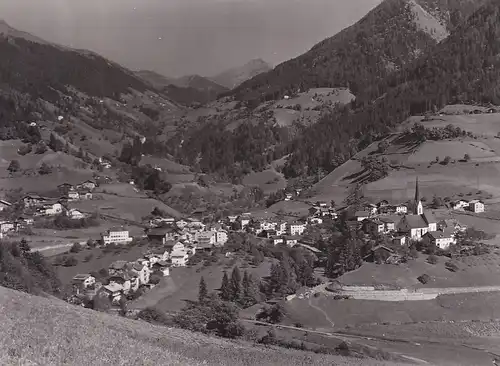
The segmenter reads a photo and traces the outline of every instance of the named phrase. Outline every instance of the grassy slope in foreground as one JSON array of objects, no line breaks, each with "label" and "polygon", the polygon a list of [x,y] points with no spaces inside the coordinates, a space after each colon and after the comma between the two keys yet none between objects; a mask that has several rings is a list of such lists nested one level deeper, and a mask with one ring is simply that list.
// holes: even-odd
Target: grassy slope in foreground
[{"label": "grassy slope in foreground", "polygon": [[0,287],[0,365],[27,364],[58,365],[62,364],[75,365],[222,365],[359,365],[386,365],[391,363],[364,360],[350,359],[344,357],[317,355],[312,353],[252,346],[243,342],[233,342],[180,330],[154,326],[146,323],[100,313],[74,306],[61,301],[38,297]]}]

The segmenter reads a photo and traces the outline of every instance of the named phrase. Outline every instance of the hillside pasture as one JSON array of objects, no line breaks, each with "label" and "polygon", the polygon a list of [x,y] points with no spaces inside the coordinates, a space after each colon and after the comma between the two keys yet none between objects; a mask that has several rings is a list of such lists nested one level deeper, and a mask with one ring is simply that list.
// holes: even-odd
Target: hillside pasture
[{"label": "hillside pasture", "polygon": [[352,101],[355,97],[347,88],[312,88],[306,92],[298,93],[298,95],[289,99],[282,99],[274,104],[275,108],[279,106],[283,108],[294,106],[298,104],[300,105],[302,109],[313,108],[329,102],[334,103],[346,104]]},{"label": "hillside pasture", "polygon": [[469,155],[471,159],[470,162],[500,161],[500,157],[486,144],[480,141],[470,140],[454,140],[452,141],[429,141],[424,143],[413,153],[409,155],[407,162],[409,164],[426,163],[434,162],[437,156],[441,162],[447,155],[453,160],[459,160],[463,159],[465,154]]},{"label": "hillside pasture", "polygon": [[254,172],[249,174],[244,177],[243,181],[243,185],[248,186],[257,186],[261,188],[266,194],[277,191],[286,187],[286,181],[282,174],[278,173],[273,169],[269,169],[259,172]]}]

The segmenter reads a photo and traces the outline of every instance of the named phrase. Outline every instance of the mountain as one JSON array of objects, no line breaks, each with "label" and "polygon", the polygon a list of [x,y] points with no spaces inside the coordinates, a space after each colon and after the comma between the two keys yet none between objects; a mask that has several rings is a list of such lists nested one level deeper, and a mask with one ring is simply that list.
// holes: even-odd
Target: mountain
[{"label": "mountain", "polygon": [[[60,115],[75,123],[71,127],[78,128],[85,123],[99,129],[106,128],[115,132],[134,134],[138,132],[145,134],[150,129],[152,121],[158,118],[163,109],[176,110],[176,105],[156,92],[153,87],[125,68],[90,51],[73,49],[49,43],[31,35],[12,28],[3,21],[0,25],[0,109],[0,139],[26,138],[28,124],[18,122],[43,121],[55,122]],[[143,99],[141,103],[127,102],[133,94]],[[155,98],[148,97],[146,92],[156,94]],[[154,135],[158,133],[149,131]]]},{"label": "mountain", "polygon": [[293,152],[290,156],[284,170],[285,175],[290,177],[321,170],[331,171],[349,158],[355,153],[388,132],[411,115],[419,115],[448,104],[459,103],[500,103],[500,62],[498,56],[500,52],[500,26],[498,22],[500,15],[500,5],[496,2],[489,2],[471,15],[467,20],[455,27],[447,38],[430,49],[418,59],[376,86],[380,92],[375,100],[365,95],[352,104],[351,108],[329,116],[303,133],[290,148]]},{"label": "mountain", "polygon": [[272,68],[270,65],[261,59],[255,59],[250,61],[242,66],[229,69],[211,78],[214,81],[219,84],[224,86],[229,89],[232,89],[238,86],[242,83],[260,74],[271,70]]},{"label": "mountain", "polygon": [[203,77],[199,75],[187,75],[182,77],[178,78],[173,81],[173,84],[177,86],[186,88],[190,87],[202,91],[208,91],[218,93],[223,93],[229,90],[225,87],[207,78]]},{"label": "mountain", "polygon": [[231,94],[242,100],[252,101],[254,106],[259,101],[281,98],[285,93],[291,94],[314,87],[324,87],[347,86],[356,95],[362,92],[375,95],[379,92],[372,87],[394,72],[399,70],[416,59],[442,40],[486,0],[385,0],[358,22],[335,35],[317,44],[304,54],[296,58],[280,64],[271,71],[259,75],[237,87]]},{"label": "mountain", "polygon": [[160,89],[173,83],[174,83],[174,79],[170,78],[168,78],[165,76],[150,70],[140,70],[135,72],[135,74],[139,77],[152,85],[156,88]]}]

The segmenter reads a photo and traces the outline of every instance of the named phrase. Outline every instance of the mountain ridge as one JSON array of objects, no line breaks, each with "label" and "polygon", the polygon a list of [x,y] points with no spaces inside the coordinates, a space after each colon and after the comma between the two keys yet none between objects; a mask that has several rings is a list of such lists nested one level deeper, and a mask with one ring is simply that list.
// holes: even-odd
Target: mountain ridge
[{"label": "mountain ridge", "polygon": [[263,60],[259,58],[249,61],[241,66],[231,68],[220,73],[210,78],[212,80],[219,84],[224,86],[229,89],[232,89],[238,86],[245,81],[250,79],[264,72],[266,72],[272,69],[272,66]]}]

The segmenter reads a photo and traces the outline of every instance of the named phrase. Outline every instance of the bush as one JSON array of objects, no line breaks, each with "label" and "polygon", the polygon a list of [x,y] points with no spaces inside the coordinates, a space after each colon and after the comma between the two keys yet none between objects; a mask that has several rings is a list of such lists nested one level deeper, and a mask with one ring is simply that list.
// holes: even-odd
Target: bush
[{"label": "bush", "polygon": [[452,272],[455,272],[459,270],[459,268],[454,262],[448,261],[445,264],[446,269]]},{"label": "bush", "polygon": [[20,170],[20,164],[18,160],[12,160],[9,165],[7,169],[10,173],[12,173],[16,172]]},{"label": "bush", "polygon": [[20,147],[17,152],[19,155],[23,156],[31,152],[32,150],[32,146],[31,144],[27,144]]},{"label": "bush", "polygon": [[46,175],[52,173],[52,167],[51,167],[47,164],[45,162],[43,163],[42,163],[38,171],[40,175]]},{"label": "bush", "polygon": [[36,145],[35,150],[35,154],[44,154],[48,149],[44,141],[42,140]]},{"label": "bush", "polygon": [[82,250],[82,246],[78,243],[74,243],[71,248],[70,251],[72,253],[77,253],[81,251]]},{"label": "bush", "polygon": [[428,256],[427,261],[430,264],[437,264],[438,260],[437,256],[433,254],[432,254]]},{"label": "bush", "polygon": [[469,154],[465,154],[463,158],[464,161],[467,162],[471,160],[471,158]]},{"label": "bush", "polygon": [[66,267],[70,267],[75,266],[78,264],[78,260],[72,256],[65,257],[63,265]]},{"label": "bush", "polygon": [[429,275],[425,274],[424,274],[420,276],[416,279],[423,284],[427,284],[430,280],[431,279]]},{"label": "bush", "polygon": [[160,311],[154,308],[150,307],[140,311],[137,316],[139,320],[140,319],[154,324],[168,325],[172,323],[166,315]]}]

